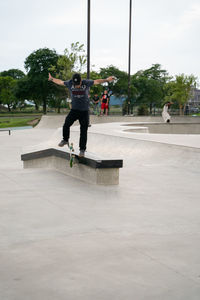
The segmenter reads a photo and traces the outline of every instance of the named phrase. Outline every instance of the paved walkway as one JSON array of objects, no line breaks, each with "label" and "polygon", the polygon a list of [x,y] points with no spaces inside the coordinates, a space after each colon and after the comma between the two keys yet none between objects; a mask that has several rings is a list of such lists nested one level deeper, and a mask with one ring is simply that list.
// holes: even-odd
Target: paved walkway
[{"label": "paved walkway", "polygon": [[[120,186],[98,186],[87,184],[52,170],[38,169],[23,169],[20,154],[35,145],[37,149],[48,145],[57,145],[62,130],[43,128],[13,132],[10,136],[2,131],[0,139],[0,299],[6,300],[67,300],[102,300],[164,299],[199,300],[200,290],[200,269],[199,260],[200,238],[200,209],[199,194],[200,162],[199,135],[183,136],[150,135],[146,133],[126,133],[122,131],[121,123],[93,125],[89,130],[88,151],[110,156],[124,158],[124,167],[120,172]],[[80,129],[75,126],[72,130],[71,138],[77,144]]]}]

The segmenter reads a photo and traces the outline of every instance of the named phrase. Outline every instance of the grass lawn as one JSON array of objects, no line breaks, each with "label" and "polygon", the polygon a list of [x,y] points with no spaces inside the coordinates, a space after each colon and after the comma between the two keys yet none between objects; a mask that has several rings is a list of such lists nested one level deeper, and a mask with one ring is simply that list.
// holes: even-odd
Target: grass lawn
[{"label": "grass lawn", "polygon": [[0,112],[0,118],[3,117],[12,117],[10,118],[15,117],[21,117],[19,118],[23,117],[27,117],[31,118],[36,117],[34,118],[38,117],[41,117],[42,115],[42,113],[32,113],[34,114],[27,113],[23,112],[25,113],[19,113],[11,112],[13,113],[5,112]]},{"label": "grass lawn", "polygon": [[18,118],[10,117],[2,117],[4,118],[0,118],[0,128],[17,127],[31,126],[35,126],[38,122],[40,118],[32,117],[16,117]]}]

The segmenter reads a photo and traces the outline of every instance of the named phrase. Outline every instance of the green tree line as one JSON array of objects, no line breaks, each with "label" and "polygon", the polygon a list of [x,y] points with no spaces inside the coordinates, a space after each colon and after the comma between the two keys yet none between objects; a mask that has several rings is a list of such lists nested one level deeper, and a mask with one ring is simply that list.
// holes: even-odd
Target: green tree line
[{"label": "green tree line", "polygon": [[[16,69],[12,69],[0,72],[0,105],[6,106],[10,112],[13,109],[25,107],[27,100],[34,104],[37,111],[41,105],[43,108],[43,112],[45,115],[48,107],[56,108],[59,113],[61,108],[66,105],[66,98],[69,97],[67,89],[64,87],[58,86],[48,81],[48,73],[51,72],[54,77],[64,80],[70,79],[73,73],[77,72],[81,73],[82,77],[86,78],[85,68],[87,61],[84,45],[77,42],[71,44],[70,49],[65,48],[63,56],[55,52],[57,51],[46,48],[39,49],[33,52],[26,58],[24,63],[26,74],[20,70]],[[125,99],[123,106],[125,111],[130,108],[143,105],[148,107],[151,114],[154,107],[161,108],[168,100],[176,103],[182,113],[187,102],[192,94],[192,90],[196,85],[196,78],[192,75],[181,74],[174,77],[170,76],[166,70],[162,69],[160,64],[154,64],[148,69],[139,71],[131,76],[130,97],[128,100],[128,76],[127,72],[123,71],[112,65],[105,68],[101,68],[98,72],[92,70],[90,75],[92,79],[103,78],[113,75],[118,79],[115,83],[109,83],[107,87],[117,97]],[[102,93],[105,87],[101,86],[95,86],[90,89],[91,96]]]}]

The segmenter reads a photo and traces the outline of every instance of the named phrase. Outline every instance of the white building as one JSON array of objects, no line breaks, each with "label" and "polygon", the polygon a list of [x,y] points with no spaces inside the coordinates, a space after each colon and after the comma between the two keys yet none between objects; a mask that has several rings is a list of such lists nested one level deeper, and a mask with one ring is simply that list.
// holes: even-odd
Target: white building
[{"label": "white building", "polygon": [[194,88],[192,92],[192,96],[191,98],[188,102],[189,107],[192,108],[199,108],[200,110],[200,89],[198,89]]}]

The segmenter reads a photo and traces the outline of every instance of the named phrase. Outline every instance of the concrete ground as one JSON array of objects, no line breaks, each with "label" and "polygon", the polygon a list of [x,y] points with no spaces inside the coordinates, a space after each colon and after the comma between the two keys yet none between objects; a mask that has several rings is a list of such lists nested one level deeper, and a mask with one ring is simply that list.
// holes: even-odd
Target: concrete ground
[{"label": "concrete ground", "polygon": [[[124,168],[120,170],[120,186],[99,186],[88,184],[53,170],[39,169],[23,169],[20,155],[28,149],[56,146],[61,136],[61,129],[56,129],[59,122],[51,118],[43,119],[37,129],[14,131],[10,136],[5,132],[0,132],[0,299],[5,300],[80,300],[133,300],[156,299],[195,300],[200,298],[200,208],[199,193],[200,171],[200,135],[153,134],[123,131],[126,119],[118,120],[114,123],[100,124],[93,124],[89,130],[88,141],[88,151],[110,157],[124,158]],[[80,129],[75,125],[72,129],[71,138],[77,146]],[[105,121],[114,121],[111,117]],[[135,119],[128,119],[129,124]]]}]

